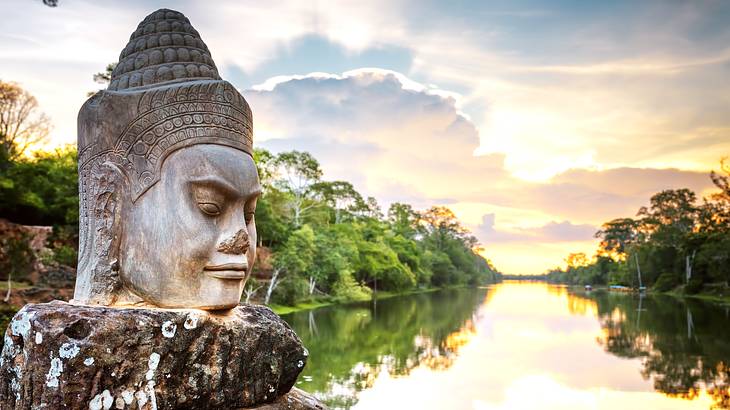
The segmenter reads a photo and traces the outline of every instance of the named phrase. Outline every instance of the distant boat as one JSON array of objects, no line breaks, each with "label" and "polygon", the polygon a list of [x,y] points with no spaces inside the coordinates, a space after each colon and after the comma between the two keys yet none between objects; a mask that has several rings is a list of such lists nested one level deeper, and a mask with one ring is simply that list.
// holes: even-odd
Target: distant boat
[{"label": "distant boat", "polygon": [[628,292],[632,290],[629,287],[620,285],[611,285],[610,287],[609,285],[609,290],[614,291],[624,292]]},{"label": "distant boat", "polygon": [[592,290],[592,286],[590,285],[585,285],[584,287],[586,291],[590,291]]}]

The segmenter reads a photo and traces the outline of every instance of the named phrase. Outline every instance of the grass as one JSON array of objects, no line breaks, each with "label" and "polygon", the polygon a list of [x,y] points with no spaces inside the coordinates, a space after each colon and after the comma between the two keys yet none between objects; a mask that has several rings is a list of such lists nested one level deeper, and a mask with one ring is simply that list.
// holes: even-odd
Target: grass
[{"label": "grass", "polygon": [[730,296],[721,296],[705,294],[701,293],[695,294],[690,294],[675,292],[666,292],[665,294],[680,298],[692,298],[704,300],[708,301],[713,302],[725,303],[730,304]]},{"label": "grass", "polygon": [[[25,289],[32,287],[28,284],[23,282],[19,282],[11,281],[12,291],[16,290]],[[8,283],[6,280],[2,280],[1,282],[0,280],[0,290],[3,290],[7,291],[8,287]]]},{"label": "grass", "polygon": [[280,315],[284,315],[290,313],[301,311],[310,310],[327,306],[337,303],[339,303],[335,301],[322,299],[317,299],[313,300],[299,303],[294,306],[290,306],[275,304],[271,304],[267,305],[277,314]]}]

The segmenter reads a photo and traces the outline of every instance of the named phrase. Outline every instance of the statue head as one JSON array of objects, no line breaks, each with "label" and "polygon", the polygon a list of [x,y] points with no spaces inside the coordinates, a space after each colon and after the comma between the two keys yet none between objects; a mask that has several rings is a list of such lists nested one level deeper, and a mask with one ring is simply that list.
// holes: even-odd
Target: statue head
[{"label": "statue head", "polygon": [[232,85],[220,79],[207,47],[185,16],[178,12],[163,9],[150,14],[139,25],[122,52],[108,88],[91,97],[80,110],[78,124],[80,221],[79,263],[74,299],[78,303],[108,305],[143,304],[173,308],[227,309],[237,305],[255,256],[256,234],[254,211],[261,188],[252,155],[252,116],[248,104]]}]

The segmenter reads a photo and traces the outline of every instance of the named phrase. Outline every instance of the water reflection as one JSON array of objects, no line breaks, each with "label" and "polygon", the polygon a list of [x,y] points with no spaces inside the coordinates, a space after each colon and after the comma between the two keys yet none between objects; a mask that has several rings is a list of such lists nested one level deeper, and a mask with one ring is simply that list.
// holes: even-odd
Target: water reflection
[{"label": "water reflection", "polygon": [[475,307],[485,299],[486,289],[446,291],[386,299],[373,303],[329,307],[306,312],[297,312],[283,317],[297,332],[310,352],[310,358],[300,380],[300,387],[315,393],[333,408],[348,408],[357,401],[357,392],[372,387],[377,376],[384,373],[395,376],[406,376],[419,365],[435,370],[445,370],[452,364],[460,349],[475,333]]},{"label": "water reflection", "polygon": [[641,359],[641,375],[646,379],[651,380],[655,389],[670,396],[691,400],[697,398],[705,389],[714,400],[714,408],[730,408],[730,377],[727,366],[730,359],[730,311],[728,307],[692,299],[680,300],[667,296],[624,295],[606,292],[580,293],[574,299],[591,300],[597,305],[599,322],[604,332],[598,342],[609,352],[620,357]]},{"label": "water reflection", "polygon": [[682,302],[669,298],[637,298],[630,295],[595,292],[589,294],[568,292],[565,288],[543,284],[505,283],[489,289],[463,289],[388,299],[372,304],[337,306],[283,316],[302,338],[312,354],[298,386],[314,393],[334,408],[344,408],[523,409],[612,409],[617,408],[702,409],[727,407],[728,378],[726,365],[730,350],[728,309],[701,302]]}]

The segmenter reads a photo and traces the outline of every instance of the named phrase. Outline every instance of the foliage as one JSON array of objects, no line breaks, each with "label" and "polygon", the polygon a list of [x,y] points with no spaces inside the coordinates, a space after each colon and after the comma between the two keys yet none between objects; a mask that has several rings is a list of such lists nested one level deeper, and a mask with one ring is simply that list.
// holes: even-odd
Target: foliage
[{"label": "foliage", "polygon": [[[105,85],[105,86],[109,84],[111,80],[113,72],[117,65],[116,61],[113,63],[108,63],[103,72],[94,73],[93,78],[94,82]],[[87,96],[93,96],[97,91],[92,91],[87,93]]]},{"label": "foliage", "polygon": [[480,255],[479,245],[448,208],[434,207],[422,212],[415,211],[410,205],[397,203],[391,205],[385,217],[374,198],[363,198],[348,181],[323,181],[319,162],[308,153],[296,151],[274,154],[258,148],[255,153],[263,189],[257,205],[256,218],[261,243],[272,249],[274,270],[278,283],[272,287],[272,301],[291,305],[312,298],[326,295],[345,300],[361,300],[369,297],[373,291],[403,291],[416,287],[433,287],[486,284],[498,281],[500,275],[492,265]]},{"label": "foliage", "polygon": [[660,292],[666,292],[672,290],[680,284],[677,279],[677,275],[667,272],[662,274],[658,277],[656,282],[653,288]]},{"label": "foliage", "polygon": [[349,271],[343,270],[338,273],[338,278],[332,287],[332,294],[337,298],[349,301],[359,301],[370,300],[372,292],[367,286],[357,283]]},{"label": "foliage", "polygon": [[78,225],[77,153],[75,148],[69,146],[50,152],[38,152],[29,158],[0,162],[0,214],[15,222],[30,225]]},{"label": "foliage", "polygon": [[297,275],[293,275],[281,281],[281,284],[276,288],[276,292],[273,293],[272,302],[278,304],[291,306],[295,305],[298,301],[303,300],[307,295],[307,280]]}]

